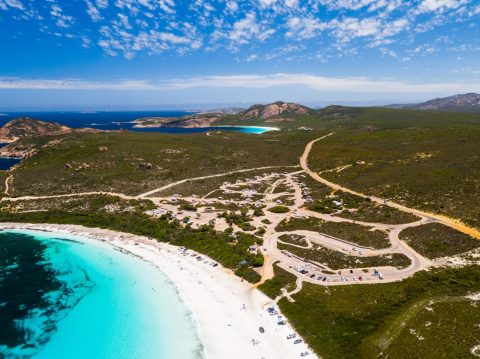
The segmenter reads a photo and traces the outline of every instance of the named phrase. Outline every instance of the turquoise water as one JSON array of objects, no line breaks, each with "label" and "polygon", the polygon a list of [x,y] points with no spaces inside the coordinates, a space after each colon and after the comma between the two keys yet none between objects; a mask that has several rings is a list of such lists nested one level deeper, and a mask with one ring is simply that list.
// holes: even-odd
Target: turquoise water
[{"label": "turquoise water", "polygon": [[243,133],[260,134],[267,132],[272,130],[273,128],[268,127],[246,126],[213,126],[211,127],[206,127],[203,129],[212,130],[226,130],[235,131]]},{"label": "turquoise water", "polygon": [[[8,286],[9,291],[22,292],[21,300],[4,290],[0,290],[0,317],[2,309],[9,300],[21,305],[12,305],[10,309],[29,309],[24,313],[14,310],[7,313],[7,318],[18,317],[14,320],[19,337],[6,336],[10,341],[8,346],[0,330],[0,357],[11,358],[31,357],[41,359],[122,358],[170,358],[187,359],[203,357],[203,349],[195,329],[191,315],[179,297],[175,288],[162,273],[150,264],[138,258],[123,253],[102,242],[68,235],[26,231],[0,232],[0,249],[7,249],[16,254],[17,263],[10,263],[7,271],[2,272],[0,278],[6,284],[10,275],[19,280],[20,266],[36,265],[30,279],[23,281],[23,287]],[[32,250],[43,259],[27,256]],[[36,298],[25,305],[24,301],[32,296]],[[32,289],[26,296],[22,288]],[[36,293],[42,293],[41,300],[36,297]],[[23,245],[20,252],[15,246]]]}]

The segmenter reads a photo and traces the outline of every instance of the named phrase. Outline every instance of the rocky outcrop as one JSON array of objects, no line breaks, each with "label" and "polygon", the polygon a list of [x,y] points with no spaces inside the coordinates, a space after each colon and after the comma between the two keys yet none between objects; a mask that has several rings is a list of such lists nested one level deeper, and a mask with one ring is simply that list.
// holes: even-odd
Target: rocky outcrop
[{"label": "rocky outcrop", "polygon": [[186,119],[180,122],[174,122],[171,127],[183,127],[187,128],[206,127],[212,126],[212,125],[222,117],[219,116],[202,116],[198,117],[195,117]]},{"label": "rocky outcrop", "polygon": [[205,127],[212,126],[217,120],[221,119],[221,115],[213,115],[191,115],[180,118],[170,118],[158,117],[144,118],[135,120],[135,125],[132,127],[139,128],[144,128],[167,127],[179,127],[188,128]]},{"label": "rocky outcrop", "polygon": [[313,111],[312,110],[304,106],[294,103],[288,103],[279,101],[274,103],[263,105],[258,104],[252,106],[243,113],[242,117],[246,119],[261,119],[266,120],[271,118],[275,116],[282,115],[294,114],[299,115],[305,115]]},{"label": "rocky outcrop", "polygon": [[245,108],[238,108],[234,107],[236,108],[224,108],[209,110],[200,112],[199,114],[203,115],[208,114],[215,114],[230,115],[234,115],[239,114],[245,111]]},{"label": "rocky outcrop", "polygon": [[14,142],[20,139],[27,137],[47,135],[58,135],[72,132],[72,129],[66,126],[56,123],[37,120],[25,117],[26,118],[18,118],[10,121],[1,128],[0,129],[0,142],[7,143]]},{"label": "rocky outcrop", "polygon": [[0,157],[17,158],[22,159],[26,159],[30,158],[35,155],[37,151],[33,145],[24,145],[22,144],[18,145],[14,143],[12,143],[4,147],[0,148]]},{"label": "rocky outcrop", "polygon": [[[38,120],[26,117],[11,120],[0,129],[0,143],[8,143],[8,145],[0,148],[0,156],[5,157],[9,157],[25,159],[29,158],[36,154],[40,148],[36,148],[33,142],[27,139],[39,136],[57,136],[67,134],[74,132],[102,132],[95,129],[86,128],[78,129],[74,129],[57,123]],[[57,138],[51,140],[44,144],[41,148],[45,148],[57,146],[63,141]]]}]

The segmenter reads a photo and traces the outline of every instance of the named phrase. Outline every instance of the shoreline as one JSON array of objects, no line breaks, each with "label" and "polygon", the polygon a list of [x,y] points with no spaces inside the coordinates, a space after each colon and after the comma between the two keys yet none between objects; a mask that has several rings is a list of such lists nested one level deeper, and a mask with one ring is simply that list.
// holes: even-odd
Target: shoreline
[{"label": "shoreline", "polygon": [[224,128],[232,128],[261,129],[265,132],[272,131],[280,131],[280,128],[276,127],[262,126],[254,126],[228,125],[206,126],[184,126],[186,127],[176,126],[148,125],[144,125],[140,123],[136,123],[132,128],[169,128],[192,129],[207,129],[216,130]]},{"label": "shoreline", "polygon": [[[270,316],[266,310],[268,306],[272,306],[273,301],[247,282],[243,282],[229,270],[219,265],[215,267],[206,263],[216,262],[202,254],[189,250],[187,255],[182,254],[179,247],[131,234],[104,229],[84,227],[77,225],[36,224],[20,223],[0,223],[0,230],[23,230],[40,231],[70,235],[101,241],[150,263],[165,274],[177,291],[179,296],[191,314],[192,320],[204,349],[205,358],[221,358],[284,359],[299,358],[302,352],[309,351],[308,358],[318,358],[304,343],[296,344],[285,338],[292,333],[297,333],[288,325],[277,325],[277,316]],[[258,327],[264,327],[265,333],[261,334]],[[199,255],[203,260],[196,260]],[[275,306],[280,315],[280,310]]]}]

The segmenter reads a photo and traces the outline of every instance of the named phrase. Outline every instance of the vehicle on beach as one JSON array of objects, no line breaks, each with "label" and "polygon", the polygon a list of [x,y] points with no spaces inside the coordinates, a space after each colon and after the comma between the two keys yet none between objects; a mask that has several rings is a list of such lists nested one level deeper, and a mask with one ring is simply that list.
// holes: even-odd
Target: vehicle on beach
[{"label": "vehicle on beach", "polygon": [[300,339],[296,339],[294,342],[294,344],[298,344],[302,343],[302,340]]},{"label": "vehicle on beach", "polygon": [[287,336],[287,339],[292,339],[296,337],[296,334],[294,333],[290,334]]},{"label": "vehicle on beach", "polygon": [[310,353],[308,352],[303,352],[299,355],[302,357],[308,356]]},{"label": "vehicle on beach", "polygon": [[265,329],[263,327],[259,327],[260,334],[261,332],[262,334],[265,333]]}]

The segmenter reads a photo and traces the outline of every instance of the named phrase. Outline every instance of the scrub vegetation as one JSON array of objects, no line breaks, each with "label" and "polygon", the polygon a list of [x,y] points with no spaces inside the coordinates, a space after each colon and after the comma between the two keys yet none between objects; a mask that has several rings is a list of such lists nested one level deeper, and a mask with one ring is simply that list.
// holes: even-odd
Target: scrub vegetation
[{"label": "scrub vegetation", "polygon": [[279,240],[286,243],[291,244],[302,246],[306,247],[308,243],[307,242],[305,239],[305,236],[293,234],[285,234],[278,237]]},{"label": "scrub vegetation", "polygon": [[[407,316],[414,323],[421,323],[427,312],[416,313],[419,303],[421,309],[428,307],[428,302],[444,296],[461,297],[480,290],[480,272],[477,265],[455,269],[438,269],[427,272],[419,272],[409,279],[395,283],[325,287],[305,283],[302,290],[294,295],[295,303],[283,299],[279,302],[280,308],[311,347],[325,359],[350,358],[360,359],[387,358],[404,358],[408,357],[425,358],[451,357],[462,358],[470,358],[469,347],[477,338],[478,329],[471,332],[473,320],[467,316],[479,317],[480,307],[469,307],[467,312],[460,312],[461,307],[445,315],[447,308],[442,308],[432,314],[432,325],[436,327],[432,334],[438,333],[450,323],[455,323],[454,328],[450,328],[439,337],[445,339],[451,335],[450,340],[437,344],[433,335],[428,337],[428,341],[421,341],[410,333],[408,324],[390,343],[389,339]],[[443,351],[443,356],[436,356],[442,348],[456,347],[454,353],[460,354],[452,356],[447,355],[451,351]],[[405,356],[405,347],[413,356]],[[461,340],[461,344],[457,347],[456,340]],[[464,318],[467,323],[461,323]],[[391,349],[392,356],[388,355]]]},{"label": "scrub vegetation", "polygon": [[[349,114],[351,121],[349,129],[337,133],[314,145],[309,160],[311,168],[322,173],[327,179],[358,191],[403,203],[411,207],[444,214],[461,220],[467,224],[480,228],[480,196],[476,196],[480,187],[480,172],[478,139],[480,135],[480,120],[478,115],[379,109],[359,109]],[[338,172],[329,170],[350,164],[348,169]]]},{"label": "scrub vegetation", "polygon": [[[29,195],[62,194],[76,192],[100,191],[117,192],[134,195],[183,179],[223,173],[237,170],[269,166],[281,166],[298,165],[298,159],[307,140],[306,136],[295,136],[277,133],[257,135],[222,133],[209,136],[202,134],[176,135],[166,135],[158,133],[86,133],[65,135],[62,141],[54,146],[42,147],[43,138],[25,138],[22,142],[35,142],[39,150],[35,156],[23,162],[15,173],[15,180],[12,188],[14,196]],[[230,180],[220,177],[221,183]],[[201,187],[199,193],[203,195]]]},{"label": "scrub vegetation", "polygon": [[404,230],[400,233],[400,238],[408,243],[415,251],[428,258],[432,259],[460,254],[480,247],[480,240],[477,240],[467,235],[457,231],[451,228],[438,223],[430,223],[421,226],[408,228]]},{"label": "scrub vegetation", "polygon": [[274,269],[274,278],[268,280],[264,283],[257,287],[269,297],[273,299],[277,298],[278,296],[282,294],[282,289],[287,289],[285,290],[290,291],[294,289],[296,280],[296,276],[286,271],[280,267],[275,263],[273,267]]},{"label": "scrub vegetation", "polygon": [[346,254],[326,248],[322,246],[314,244],[311,248],[301,248],[294,246],[279,243],[278,248],[285,250],[307,261],[313,261],[327,266],[333,270],[352,268],[381,267],[382,266],[393,266],[401,269],[406,267],[410,264],[410,260],[405,255],[396,253],[387,255],[360,257]]},{"label": "scrub vegetation", "polygon": [[336,238],[356,244],[360,246],[369,247],[377,249],[388,248],[390,244],[387,233],[379,230],[372,230],[368,227],[357,224],[346,222],[327,222],[313,217],[301,218],[296,218],[294,217],[289,220],[282,220],[276,228],[277,231],[282,232],[301,230],[306,230],[319,232]]}]

